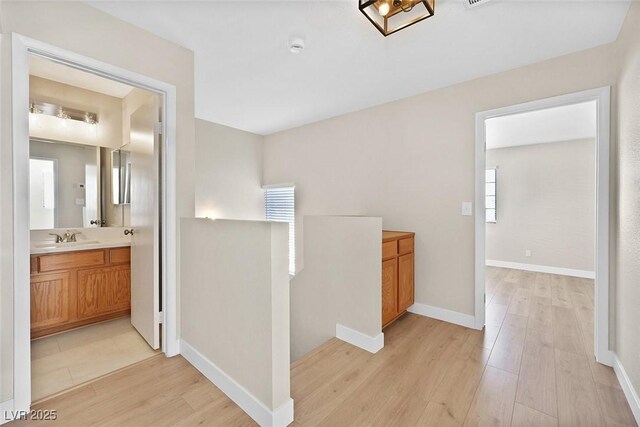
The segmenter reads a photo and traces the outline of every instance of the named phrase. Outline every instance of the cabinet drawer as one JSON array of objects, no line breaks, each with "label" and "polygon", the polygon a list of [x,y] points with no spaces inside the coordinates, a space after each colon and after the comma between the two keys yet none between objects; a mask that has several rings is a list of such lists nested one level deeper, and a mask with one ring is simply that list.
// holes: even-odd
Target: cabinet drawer
[{"label": "cabinet drawer", "polygon": [[382,258],[384,259],[396,256],[397,254],[397,241],[392,241],[388,242],[383,242],[382,245]]},{"label": "cabinet drawer", "polygon": [[399,254],[405,254],[413,252],[414,248],[414,239],[412,238],[408,238],[406,239],[402,239],[398,241],[399,249]]},{"label": "cabinet drawer", "polygon": [[105,261],[105,250],[95,250],[93,251],[70,252],[65,253],[40,256],[38,260],[38,272],[47,272],[74,268],[98,266],[104,265]]},{"label": "cabinet drawer", "polygon": [[121,248],[109,249],[109,260],[111,264],[115,264],[130,263],[130,247],[125,247]]}]

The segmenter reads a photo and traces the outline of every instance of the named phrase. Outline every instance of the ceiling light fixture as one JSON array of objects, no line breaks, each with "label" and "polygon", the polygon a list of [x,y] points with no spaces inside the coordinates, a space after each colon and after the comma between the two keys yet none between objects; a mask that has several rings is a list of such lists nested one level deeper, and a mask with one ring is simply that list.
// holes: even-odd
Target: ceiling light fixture
[{"label": "ceiling light fixture", "polygon": [[380,32],[385,36],[391,34],[434,15],[435,5],[435,0],[359,0],[359,9]]},{"label": "ceiling light fixture", "polygon": [[97,113],[90,112],[68,108],[58,105],[48,103],[31,101],[29,107],[29,112],[32,114],[40,114],[47,115],[67,120],[81,121],[92,125],[98,123],[98,117]]}]

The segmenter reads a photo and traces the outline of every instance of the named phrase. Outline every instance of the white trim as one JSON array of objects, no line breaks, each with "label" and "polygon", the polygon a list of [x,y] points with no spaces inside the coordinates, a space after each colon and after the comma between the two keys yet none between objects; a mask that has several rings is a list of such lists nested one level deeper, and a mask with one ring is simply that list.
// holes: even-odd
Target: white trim
[{"label": "white trim", "polygon": [[14,400],[12,399],[0,403],[0,425],[7,423],[13,420],[18,417],[15,417],[16,412],[14,410]]},{"label": "white trim", "polygon": [[384,347],[384,333],[381,333],[374,337],[372,337],[363,333],[340,324],[336,324],[336,330],[335,334],[336,338],[372,353],[376,353]]},{"label": "white trim", "polygon": [[613,354],[613,368],[634,416],[636,423],[640,425],[640,398],[637,391],[634,388],[622,364],[617,355]]},{"label": "white trim", "polygon": [[475,165],[476,169],[475,196],[476,208],[475,231],[475,321],[476,327],[481,327],[485,321],[485,306],[484,302],[485,286],[484,270],[485,266],[485,215],[484,186],[486,159],[485,121],[491,118],[592,101],[596,101],[597,109],[596,175],[596,198],[595,291],[595,319],[594,323],[595,353],[596,360],[601,363],[611,365],[609,345],[609,231],[609,215],[610,197],[609,193],[610,119],[610,95],[611,89],[607,86],[496,109],[476,113],[476,128]]},{"label": "white trim", "polygon": [[486,260],[486,266],[499,267],[512,269],[546,273],[568,276],[591,279],[595,279],[595,272],[593,271],[572,269],[559,267],[539,265],[512,262],[495,260]]},{"label": "white trim", "polygon": [[277,427],[286,426],[292,422],[294,418],[294,401],[290,399],[278,408],[273,411],[270,410],[260,401],[247,390],[184,340],[180,340],[180,347],[182,356],[241,408],[255,421],[261,426],[272,427]]},{"label": "white trim", "polygon": [[419,303],[415,303],[407,309],[408,312],[436,319],[474,329],[482,329],[482,327],[476,328],[475,317],[467,314]]},{"label": "white trim", "polygon": [[163,350],[168,357],[179,353],[179,342],[177,336],[177,254],[176,173],[176,131],[177,115],[175,86],[140,74],[41,42],[15,33],[11,33],[11,108],[13,163],[13,198],[14,336],[14,410],[29,410],[31,402],[29,256],[30,250],[28,191],[28,145],[24,142],[29,140],[28,115],[29,96],[28,91],[28,54],[35,54],[63,64],[162,95],[164,105],[163,136],[164,149],[162,211],[164,215],[163,222],[163,269],[163,310],[165,317],[162,340]]}]

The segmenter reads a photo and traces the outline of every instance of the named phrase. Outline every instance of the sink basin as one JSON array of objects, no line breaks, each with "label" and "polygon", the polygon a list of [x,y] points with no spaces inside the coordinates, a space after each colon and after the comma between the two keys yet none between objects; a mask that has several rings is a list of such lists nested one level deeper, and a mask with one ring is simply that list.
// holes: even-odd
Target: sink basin
[{"label": "sink basin", "polygon": [[72,242],[68,242],[56,243],[52,242],[36,243],[31,246],[38,248],[58,248],[73,247],[87,245],[101,243],[96,240],[84,240],[82,241]]}]

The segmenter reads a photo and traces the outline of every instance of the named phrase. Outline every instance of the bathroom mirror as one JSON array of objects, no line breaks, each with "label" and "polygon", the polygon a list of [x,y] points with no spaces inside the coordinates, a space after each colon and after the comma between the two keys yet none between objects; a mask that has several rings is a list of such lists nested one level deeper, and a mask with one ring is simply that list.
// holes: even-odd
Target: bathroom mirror
[{"label": "bathroom mirror", "polygon": [[[89,227],[124,226],[126,213],[124,203],[114,203],[113,182],[117,181],[119,186],[130,181],[130,161],[128,156],[116,156],[119,162],[116,169],[112,163],[114,158],[111,154],[112,149],[103,147],[32,138],[30,142],[30,229],[35,230],[61,228],[82,228]],[[128,197],[129,190],[118,190],[118,196]]]}]

